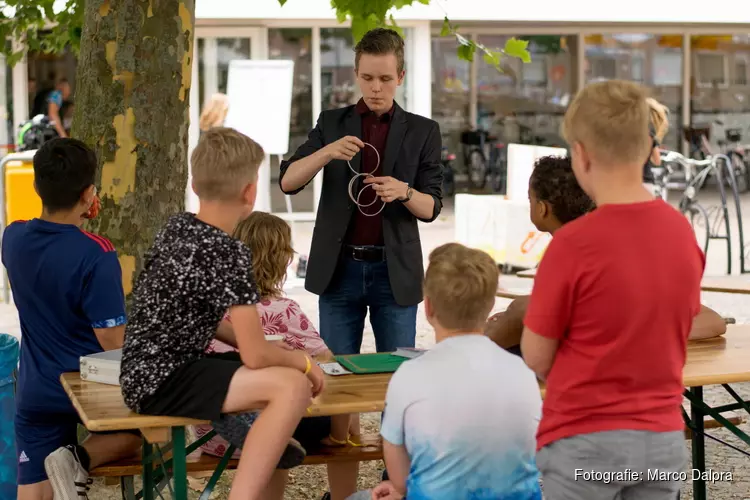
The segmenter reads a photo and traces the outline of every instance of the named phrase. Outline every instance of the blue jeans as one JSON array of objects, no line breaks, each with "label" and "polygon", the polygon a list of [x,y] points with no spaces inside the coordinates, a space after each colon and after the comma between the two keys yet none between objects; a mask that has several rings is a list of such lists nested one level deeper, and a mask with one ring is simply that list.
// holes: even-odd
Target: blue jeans
[{"label": "blue jeans", "polygon": [[409,306],[397,305],[391,289],[386,261],[370,262],[358,261],[348,257],[342,257],[331,283],[325,293],[319,297],[319,324],[321,336],[331,351],[336,355],[355,354],[360,352],[363,336],[364,322],[368,309],[378,352],[392,352],[401,347],[415,347],[417,305]]}]

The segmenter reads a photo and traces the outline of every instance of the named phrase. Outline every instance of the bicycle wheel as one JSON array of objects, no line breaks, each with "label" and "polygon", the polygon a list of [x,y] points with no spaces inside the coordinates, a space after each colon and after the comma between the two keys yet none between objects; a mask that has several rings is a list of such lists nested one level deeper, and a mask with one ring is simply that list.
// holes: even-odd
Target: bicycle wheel
[{"label": "bicycle wheel", "polygon": [[710,241],[710,221],[706,209],[694,201],[691,201],[680,207],[682,214],[686,216],[694,230],[699,247],[703,249],[704,254],[707,254],[709,241]]},{"label": "bicycle wheel", "polygon": [[484,154],[480,151],[476,149],[471,151],[469,158],[469,166],[468,179],[469,183],[472,188],[481,189],[485,188],[487,173],[487,163]]},{"label": "bicycle wheel", "polygon": [[[734,174],[736,184],[738,193],[741,193],[750,190],[750,179],[748,179],[748,173],[747,166],[742,156],[735,151],[730,151],[728,154]],[[727,178],[727,183],[729,186],[729,182]]]},{"label": "bicycle wheel", "polygon": [[506,194],[507,188],[506,184],[507,182],[507,162],[505,152],[504,150],[497,150],[493,156],[495,157],[491,159],[492,167],[490,170],[490,185],[493,192],[500,194]]},{"label": "bicycle wheel", "polygon": [[453,169],[449,164],[444,164],[443,173],[443,196],[450,197],[455,196],[455,177]]}]

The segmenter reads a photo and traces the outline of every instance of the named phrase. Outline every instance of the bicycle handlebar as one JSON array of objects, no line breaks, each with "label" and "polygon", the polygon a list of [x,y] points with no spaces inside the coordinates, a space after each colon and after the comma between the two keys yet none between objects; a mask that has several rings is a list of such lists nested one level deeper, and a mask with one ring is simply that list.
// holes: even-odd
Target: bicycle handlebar
[{"label": "bicycle handlebar", "polygon": [[712,165],[714,161],[714,157],[710,156],[704,160],[698,160],[687,158],[681,154],[674,151],[661,152],[663,162],[673,162],[678,163],[684,166],[699,166],[699,167]]}]

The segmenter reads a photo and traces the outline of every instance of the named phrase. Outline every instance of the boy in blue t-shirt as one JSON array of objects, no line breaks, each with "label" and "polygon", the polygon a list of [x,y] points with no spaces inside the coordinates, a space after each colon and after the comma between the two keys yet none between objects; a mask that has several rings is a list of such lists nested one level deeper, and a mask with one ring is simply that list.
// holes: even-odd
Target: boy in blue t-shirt
[{"label": "boy in blue t-shirt", "polygon": [[18,466],[18,500],[33,500],[64,499],[86,498],[89,468],[134,454],[140,444],[139,437],[130,433],[91,434],[82,446],[77,444],[78,417],[60,382],[61,373],[79,370],[80,357],[122,347],[126,320],[121,270],[114,247],[107,239],[81,230],[84,219],[95,216],[98,205],[94,183],[97,166],[95,154],[82,142],[71,139],[55,139],[44,144],[34,156],[35,187],[42,200],[43,210],[40,218],[12,223],[3,233],[2,262],[6,266],[20,320],[22,336],[15,425]]}]

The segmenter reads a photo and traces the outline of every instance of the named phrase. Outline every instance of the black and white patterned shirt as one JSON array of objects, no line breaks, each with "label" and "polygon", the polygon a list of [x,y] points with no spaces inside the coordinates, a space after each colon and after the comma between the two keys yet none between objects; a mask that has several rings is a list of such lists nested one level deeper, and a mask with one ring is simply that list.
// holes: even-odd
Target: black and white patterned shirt
[{"label": "black and white patterned shirt", "polygon": [[143,270],[139,276],[134,290],[132,311],[127,325],[121,365],[120,383],[125,402],[129,408],[138,411],[145,398],[154,394],[170,375],[186,363],[204,357],[207,346],[214,337],[222,317],[231,306],[257,303],[259,299],[252,271],[251,251],[244,244],[217,228],[201,221],[193,213],[182,213],[171,217],[156,239],[146,258]]}]

